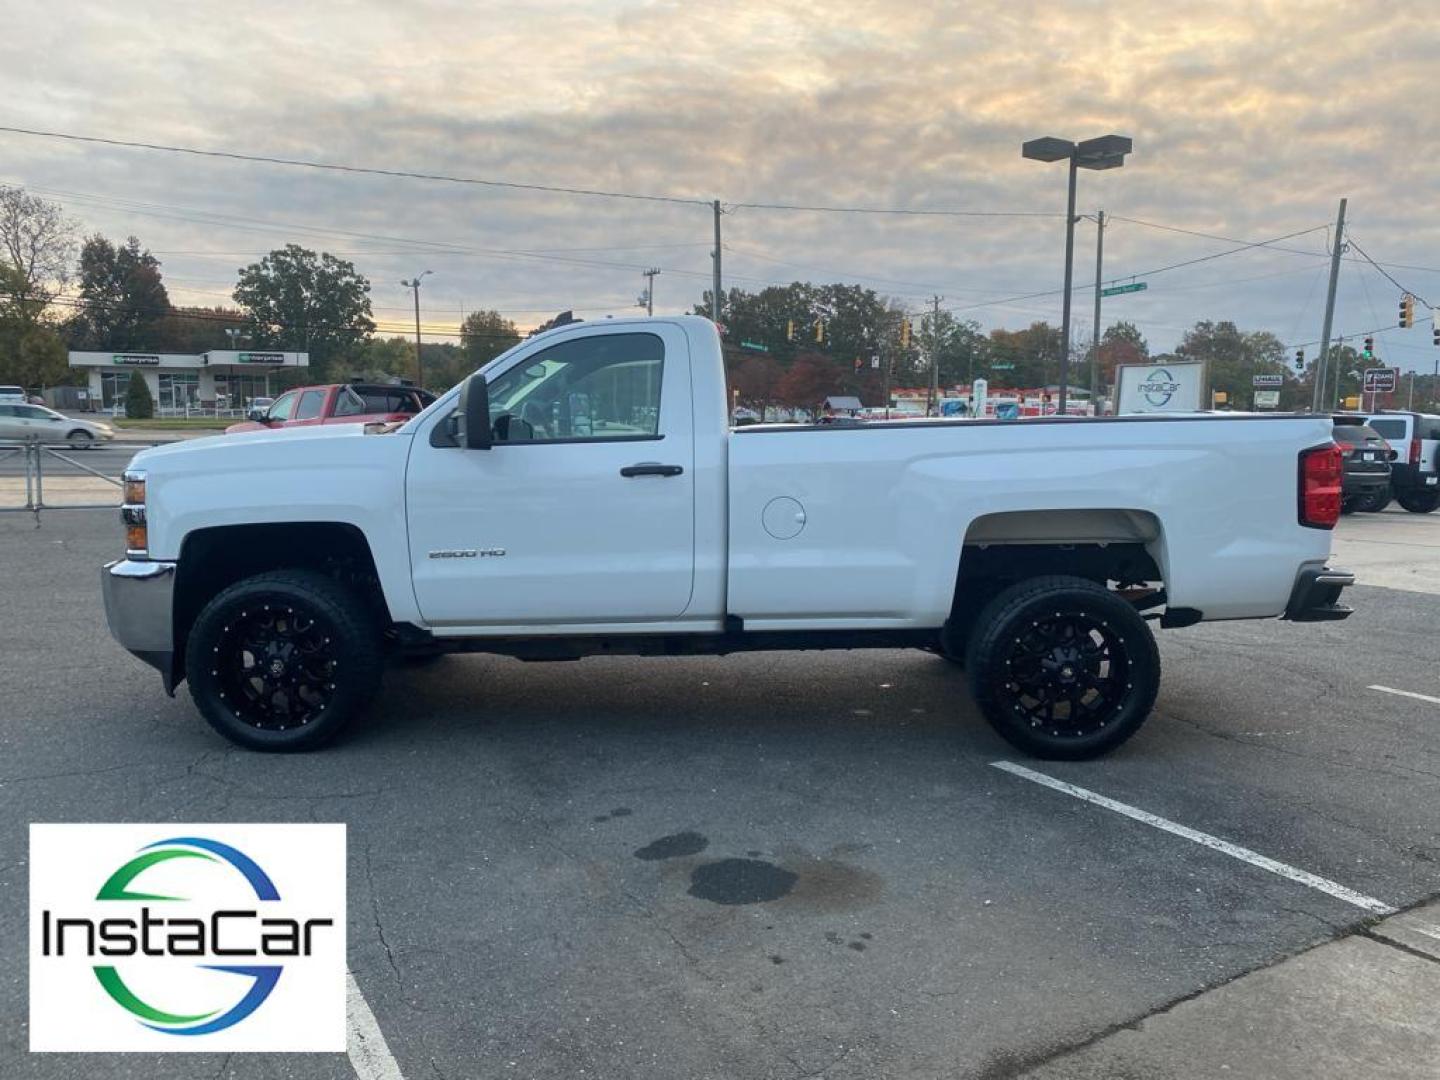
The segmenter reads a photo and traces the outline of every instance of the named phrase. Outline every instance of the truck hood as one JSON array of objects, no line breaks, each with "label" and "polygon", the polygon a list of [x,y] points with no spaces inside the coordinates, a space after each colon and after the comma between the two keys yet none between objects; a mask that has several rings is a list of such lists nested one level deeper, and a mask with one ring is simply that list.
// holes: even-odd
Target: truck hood
[{"label": "truck hood", "polygon": [[[219,463],[250,458],[256,461],[275,462],[294,454],[304,454],[306,446],[330,446],[335,440],[364,438],[369,433],[365,423],[353,423],[270,429],[181,440],[143,450],[131,461],[134,467],[147,468],[157,464],[167,464],[176,459],[193,460],[192,455],[203,455],[205,460]],[[267,452],[266,447],[275,448]]]}]

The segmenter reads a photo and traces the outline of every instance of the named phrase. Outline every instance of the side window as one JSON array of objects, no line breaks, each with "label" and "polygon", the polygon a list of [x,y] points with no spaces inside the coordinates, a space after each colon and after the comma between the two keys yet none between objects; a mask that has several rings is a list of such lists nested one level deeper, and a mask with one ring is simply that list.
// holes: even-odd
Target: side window
[{"label": "side window", "polygon": [[343,387],[338,395],[334,412],[335,417],[363,415],[366,411],[366,401],[350,387]]},{"label": "side window", "polygon": [[298,420],[309,420],[319,418],[322,412],[326,391],[321,390],[305,391],[301,397],[293,419]]},{"label": "side window", "polygon": [[282,421],[289,420],[298,396],[294,391],[281,396],[272,404],[267,414],[268,418],[273,421]]},{"label": "side window", "polygon": [[662,339],[651,333],[593,335],[558,344],[535,354],[488,385],[492,424],[496,441],[571,441],[660,436],[659,421],[664,355]]}]

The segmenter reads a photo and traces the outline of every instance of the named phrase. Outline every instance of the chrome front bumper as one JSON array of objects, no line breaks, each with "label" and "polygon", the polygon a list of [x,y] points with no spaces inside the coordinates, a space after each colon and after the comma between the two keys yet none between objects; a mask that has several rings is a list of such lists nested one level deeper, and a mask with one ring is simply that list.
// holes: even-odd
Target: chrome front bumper
[{"label": "chrome front bumper", "polygon": [[126,559],[108,563],[102,568],[101,579],[105,610],[110,632],[120,645],[161,672],[167,692],[172,692],[176,681],[174,675],[173,598],[176,564],[171,562],[134,561]]}]

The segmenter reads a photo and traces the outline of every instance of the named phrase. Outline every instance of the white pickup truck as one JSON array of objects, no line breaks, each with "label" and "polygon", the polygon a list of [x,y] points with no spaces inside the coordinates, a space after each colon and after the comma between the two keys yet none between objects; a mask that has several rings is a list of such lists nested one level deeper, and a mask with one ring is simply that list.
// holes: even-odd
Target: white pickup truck
[{"label": "white pickup truck", "polygon": [[197,708],[224,737],[260,751],[309,749],[333,735],[377,693],[385,660],[479,650],[541,661],[620,653],[666,656],[788,649],[920,647],[965,667],[977,705],[1005,738],[1034,755],[1083,759],[1109,750],[1137,731],[1156,699],[1160,663],[1147,618],[1173,628],[1207,620],[1285,617],[1297,621],[1345,618],[1338,595],[1354,576],[1326,566],[1340,503],[1340,457],[1326,416],[1141,416],[1110,419],[950,420],[729,428],[721,346],[714,324],[697,316],[570,323],[519,344],[397,429],[357,423],[189,441],[139,453],[125,477],[126,557],[101,572],[109,626],[120,644],[160,670],[167,692],[188,679]]}]

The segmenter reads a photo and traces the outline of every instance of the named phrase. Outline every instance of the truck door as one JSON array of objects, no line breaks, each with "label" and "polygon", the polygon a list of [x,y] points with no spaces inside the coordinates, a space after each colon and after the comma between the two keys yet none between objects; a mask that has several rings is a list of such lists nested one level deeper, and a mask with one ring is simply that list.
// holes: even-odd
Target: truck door
[{"label": "truck door", "polygon": [[417,430],[407,469],[407,506],[411,565],[418,607],[431,625],[469,625],[634,622],[675,618],[689,606],[694,570],[694,480],[688,343],[680,328],[658,323],[642,331],[579,327],[551,345],[526,353],[489,379],[493,447],[487,451],[432,445],[431,432],[446,421],[443,415]]}]

